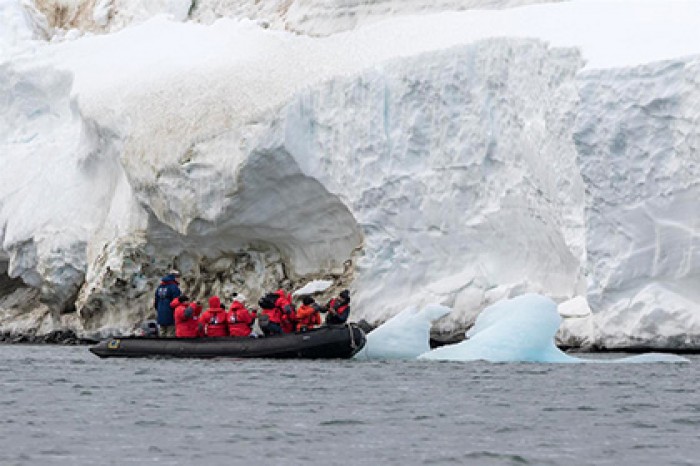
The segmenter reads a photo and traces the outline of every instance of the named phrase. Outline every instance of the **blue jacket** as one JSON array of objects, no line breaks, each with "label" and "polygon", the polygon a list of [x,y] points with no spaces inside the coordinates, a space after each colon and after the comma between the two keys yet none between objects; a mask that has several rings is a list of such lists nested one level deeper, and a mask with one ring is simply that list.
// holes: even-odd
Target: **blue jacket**
[{"label": "blue jacket", "polygon": [[174,325],[174,310],[169,306],[172,300],[181,295],[181,291],[174,275],[166,275],[161,279],[161,283],[155,293],[154,307],[157,313],[157,321],[159,325],[168,326]]}]

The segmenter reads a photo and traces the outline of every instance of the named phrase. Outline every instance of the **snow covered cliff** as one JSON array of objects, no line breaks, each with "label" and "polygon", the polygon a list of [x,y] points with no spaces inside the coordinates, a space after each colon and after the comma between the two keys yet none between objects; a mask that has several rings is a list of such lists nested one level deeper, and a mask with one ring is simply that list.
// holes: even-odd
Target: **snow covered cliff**
[{"label": "snow covered cliff", "polygon": [[[198,297],[240,291],[252,297],[278,285],[294,288],[320,277],[353,289],[354,317],[382,322],[409,305],[439,302],[456,310],[436,326],[445,332],[469,326],[481,309],[501,299],[535,291],[561,302],[576,298],[593,310],[592,316],[566,320],[559,334],[563,343],[610,346],[700,346],[700,297],[695,289],[700,272],[700,154],[699,5],[680,1],[672,11],[651,2],[566,2],[487,11],[454,11],[478,6],[480,2],[443,2],[428,11],[417,3],[346,4],[354,19],[334,22],[319,2],[290,2],[287,8],[245,14],[258,22],[239,18],[242,2],[154,2],[146,13],[126,1],[76,3],[73,25],[112,34],[56,33],[57,19],[3,0],[0,10],[13,32],[0,34],[0,159],[0,326],[4,331],[49,330],[63,325],[84,332],[130,328],[150,312],[152,292],[160,275],[173,266],[181,269],[187,290]],[[44,33],[57,38],[51,43],[28,40]],[[510,7],[517,2],[484,2],[481,6]],[[174,16],[148,18],[160,11]]]},{"label": "snow covered cliff", "polygon": [[588,319],[567,322],[566,328],[575,340],[577,334],[584,345],[608,346],[610,342],[624,341],[628,345],[642,346],[650,342],[662,347],[700,347],[700,322],[700,202],[700,59],[696,57],[625,69],[588,72],[579,75],[581,102],[574,134],[578,161],[587,191],[586,214],[586,238],[589,304],[597,313]]}]

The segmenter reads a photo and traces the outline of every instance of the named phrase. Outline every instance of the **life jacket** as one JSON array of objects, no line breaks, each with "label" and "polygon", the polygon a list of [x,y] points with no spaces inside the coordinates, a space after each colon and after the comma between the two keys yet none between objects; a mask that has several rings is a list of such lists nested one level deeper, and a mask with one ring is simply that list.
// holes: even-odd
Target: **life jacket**
[{"label": "life jacket", "polygon": [[210,308],[201,315],[200,319],[199,319],[204,328],[204,334],[208,337],[219,337],[228,336],[228,326],[226,317],[226,311],[219,306],[221,306],[219,298],[217,296],[213,296],[209,301]]},{"label": "life jacket", "polygon": [[335,315],[329,312],[326,318],[326,324],[342,324],[346,322],[348,318],[350,310],[349,302],[340,301],[337,297],[330,300],[327,306],[329,310],[334,310],[336,314]]},{"label": "life jacket", "polygon": [[[194,338],[199,336],[200,330],[200,326],[194,303],[183,303],[179,301],[179,298],[175,298],[171,303],[171,306],[175,307],[174,316],[176,332],[176,337],[181,338]],[[190,309],[191,313],[185,312]],[[185,314],[190,314],[189,317]]]},{"label": "life jacket", "polygon": [[255,314],[250,312],[243,304],[235,300],[227,314],[227,322],[229,333],[232,336],[244,337],[250,335],[251,331],[251,327],[254,321]]},{"label": "life jacket", "polygon": [[313,328],[321,323],[320,313],[317,309],[310,305],[301,305],[296,311],[296,330],[299,331]]},{"label": "life jacket", "polygon": [[280,309],[276,307],[275,307],[271,309],[264,309],[260,312],[265,315],[269,317],[269,321],[273,323],[280,324],[281,324],[282,318],[282,313]]}]

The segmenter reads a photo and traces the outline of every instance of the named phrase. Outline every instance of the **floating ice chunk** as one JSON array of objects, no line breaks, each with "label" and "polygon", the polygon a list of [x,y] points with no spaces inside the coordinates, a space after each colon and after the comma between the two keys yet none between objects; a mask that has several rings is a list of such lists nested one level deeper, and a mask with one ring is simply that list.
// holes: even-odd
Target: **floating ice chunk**
[{"label": "floating ice chunk", "polygon": [[540,362],[575,362],[577,359],[567,355],[557,348],[554,343],[554,337],[562,319],[557,311],[557,305],[549,298],[535,294],[526,294],[515,298],[499,302],[486,308],[478,317],[475,324],[467,333],[468,339],[458,344],[444,346],[421,355],[418,359],[459,361],[484,360],[495,362],[517,361]]},{"label": "floating ice chunk", "polygon": [[[475,324],[467,333],[468,340],[458,344],[445,346],[420,355],[418,359],[459,361],[484,360],[495,362],[537,362],[560,363],[654,363],[665,362],[669,363],[690,362],[685,358],[670,354],[649,353],[618,359],[581,359],[567,355],[555,346],[554,337],[562,320],[555,303],[549,298],[535,294],[526,294],[516,298],[499,302],[485,309],[478,317]],[[583,307],[579,301],[574,307],[579,309]]]},{"label": "floating ice chunk", "polygon": [[690,363],[689,359],[673,354],[651,353],[646,353],[628,357],[605,361],[580,360],[587,362],[600,362],[623,363]]},{"label": "floating ice chunk", "polygon": [[430,350],[429,342],[431,322],[451,313],[451,309],[440,305],[429,305],[420,311],[414,307],[410,307],[404,310],[367,335],[366,346],[354,357],[358,359],[414,359],[418,356]]},{"label": "floating ice chunk", "polygon": [[330,287],[334,283],[329,280],[313,280],[305,285],[301,288],[293,292],[293,296],[297,296],[302,295],[311,294],[324,291]]},{"label": "floating ice chunk", "polygon": [[558,307],[558,311],[561,316],[565,318],[579,318],[586,317],[591,315],[591,310],[585,297],[578,296],[562,303]]}]

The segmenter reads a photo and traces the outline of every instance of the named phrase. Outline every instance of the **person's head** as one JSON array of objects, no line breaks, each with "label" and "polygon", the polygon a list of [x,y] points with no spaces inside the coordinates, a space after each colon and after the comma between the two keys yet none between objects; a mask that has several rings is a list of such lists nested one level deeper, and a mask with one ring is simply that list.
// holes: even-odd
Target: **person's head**
[{"label": "person's head", "polygon": [[315,302],[313,297],[309,296],[310,295],[305,295],[302,299],[302,303],[307,306],[312,304]]},{"label": "person's head", "polygon": [[221,306],[221,302],[219,297],[217,296],[211,296],[213,297],[209,298],[209,306],[211,309],[216,308],[220,308]]},{"label": "person's head", "polygon": [[234,302],[237,302],[243,305],[247,304],[246,303],[246,298],[244,295],[240,294],[236,294],[236,295],[234,298]]},{"label": "person's head", "polygon": [[346,290],[341,291],[339,295],[341,298],[345,300],[349,300],[350,298],[350,294],[349,290],[345,289]]},{"label": "person's head", "polygon": [[180,303],[188,303],[190,302],[190,298],[186,295],[182,294],[179,298]]},{"label": "person's head", "polygon": [[156,322],[152,320],[148,320],[141,324],[141,329],[143,336],[152,337],[158,336],[158,326]]},{"label": "person's head", "polygon": [[180,275],[179,271],[175,269],[171,269],[169,272],[169,275],[171,275],[175,277],[175,278],[179,278],[180,276]]},{"label": "person's head", "polygon": [[262,309],[273,309],[274,307],[275,302],[276,298],[272,298],[271,295],[266,295],[262,297],[259,299],[258,304]]}]

